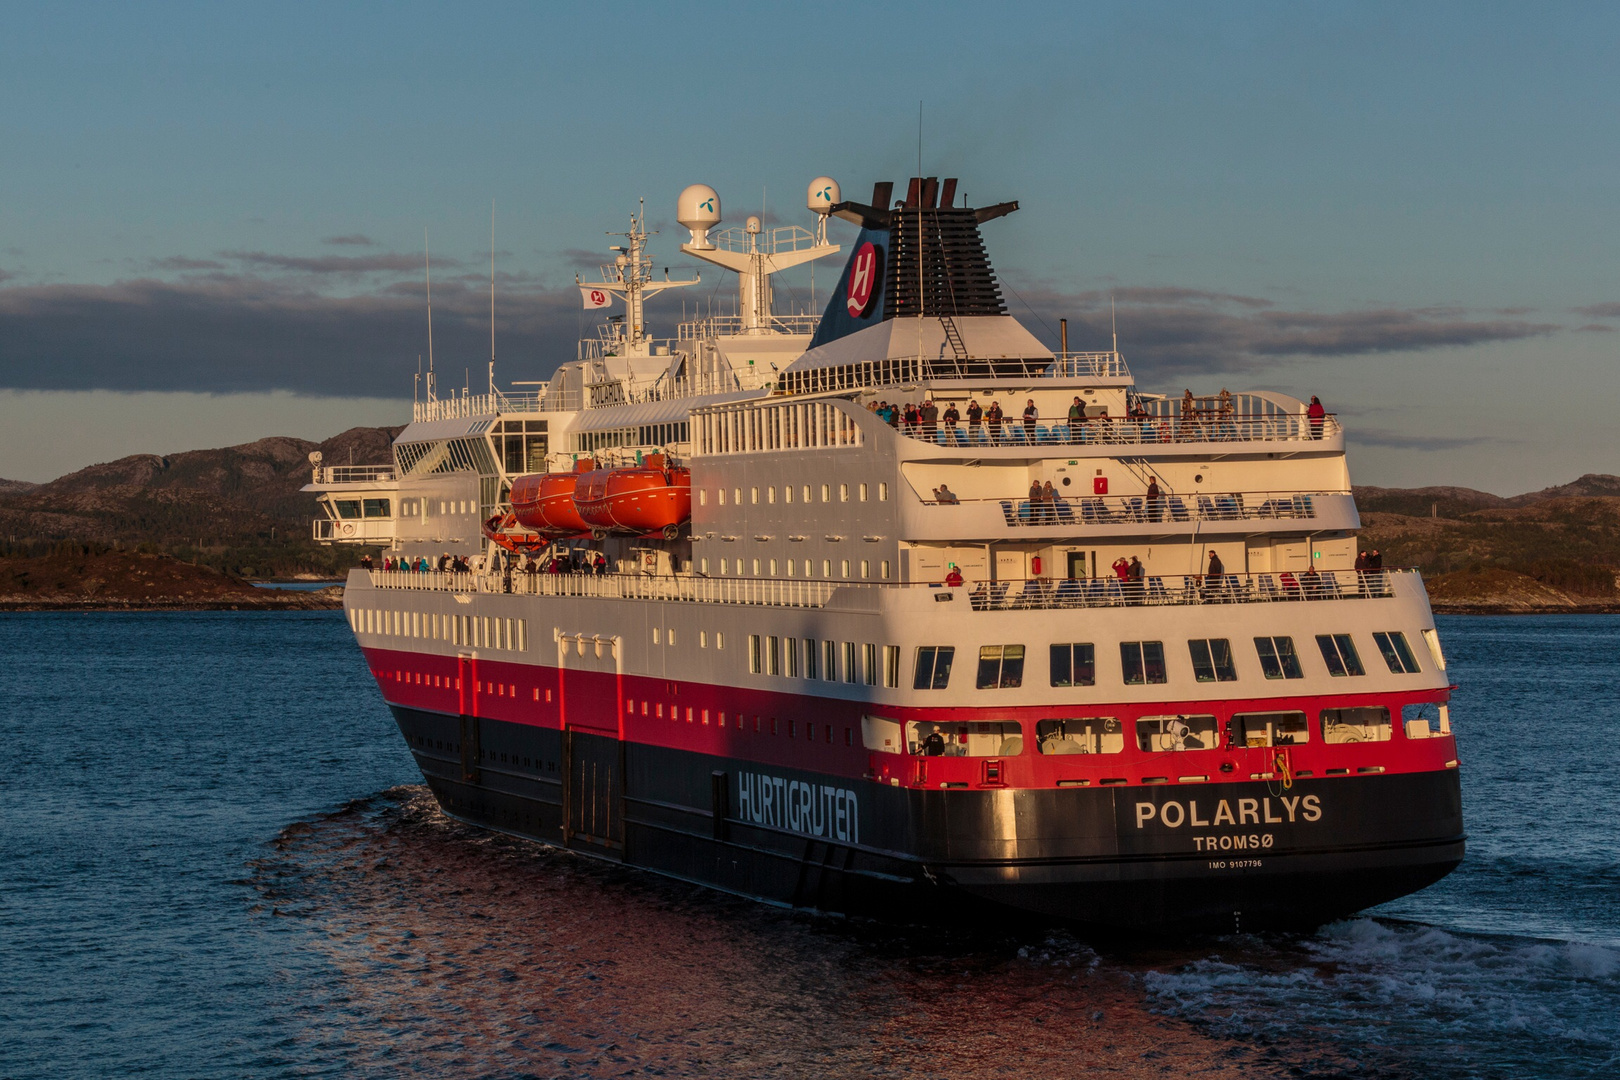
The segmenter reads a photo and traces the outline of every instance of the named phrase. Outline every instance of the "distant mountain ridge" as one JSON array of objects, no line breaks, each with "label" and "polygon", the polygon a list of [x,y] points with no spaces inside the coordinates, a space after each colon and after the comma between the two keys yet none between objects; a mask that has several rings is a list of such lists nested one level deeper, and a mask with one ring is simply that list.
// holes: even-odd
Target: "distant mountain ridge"
[{"label": "distant mountain ridge", "polygon": [[314,508],[312,498],[299,490],[310,479],[309,452],[319,449],[327,463],[377,464],[391,462],[391,443],[402,427],[356,427],[318,443],[289,437],[272,437],[230,447],[166,455],[139,454],[87,467],[44,484],[0,489],[0,535],[37,540],[69,539],[97,543],[215,546],[278,538],[307,537]]}]

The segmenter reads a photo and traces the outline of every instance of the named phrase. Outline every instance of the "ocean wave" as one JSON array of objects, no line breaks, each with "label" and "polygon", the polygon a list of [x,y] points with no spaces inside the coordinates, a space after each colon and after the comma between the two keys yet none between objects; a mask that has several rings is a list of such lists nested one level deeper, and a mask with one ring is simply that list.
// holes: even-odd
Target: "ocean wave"
[{"label": "ocean wave", "polygon": [[1310,937],[1287,939],[1228,939],[1221,950],[1170,968],[1142,972],[1142,984],[1160,1011],[1190,1019],[1220,1033],[1275,1043],[1321,1038],[1376,1072],[1419,1072],[1430,1077],[1527,1076],[1550,1078],[1612,1075],[1620,1058],[1620,949],[1591,943],[1455,933],[1429,925],[1360,918],[1331,924]]}]

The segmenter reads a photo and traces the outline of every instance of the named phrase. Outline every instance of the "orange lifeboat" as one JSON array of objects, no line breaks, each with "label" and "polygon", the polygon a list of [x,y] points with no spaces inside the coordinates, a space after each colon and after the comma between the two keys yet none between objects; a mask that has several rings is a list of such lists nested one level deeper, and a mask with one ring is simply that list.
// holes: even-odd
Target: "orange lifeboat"
[{"label": "orange lifeboat", "polygon": [[578,481],[596,468],[594,460],[587,458],[576,461],[572,472],[524,475],[514,480],[510,495],[513,513],[518,524],[543,536],[554,538],[580,535],[590,531],[590,527],[580,516],[575,506],[574,498]]},{"label": "orange lifeboat", "polygon": [[653,454],[638,466],[594,470],[581,478],[574,494],[574,502],[580,517],[598,537],[612,534],[646,536],[660,533],[665,539],[674,539],[691,515],[691,489],[690,470],[683,466],[667,464],[663,455]]},{"label": "orange lifeboat", "polygon": [[550,545],[552,539],[533,532],[521,531],[514,513],[495,514],[481,525],[483,535],[508,552],[532,554]]}]

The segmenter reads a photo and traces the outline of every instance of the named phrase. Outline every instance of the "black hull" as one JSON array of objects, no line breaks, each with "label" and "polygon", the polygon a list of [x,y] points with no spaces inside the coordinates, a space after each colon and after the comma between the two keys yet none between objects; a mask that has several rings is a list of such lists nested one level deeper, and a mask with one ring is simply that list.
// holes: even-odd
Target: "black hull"
[{"label": "black hull", "polygon": [[1447,875],[1464,857],[1457,771],[1299,780],[1287,791],[1267,782],[1112,788],[930,790],[885,786],[630,742],[607,736],[392,707],[431,791],[447,814],[470,823],[772,903],[911,920],[964,904],[987,902],[1086,924],[1147,931],[1225,932],[1276,927],[1307,928],[1419,890]]}]

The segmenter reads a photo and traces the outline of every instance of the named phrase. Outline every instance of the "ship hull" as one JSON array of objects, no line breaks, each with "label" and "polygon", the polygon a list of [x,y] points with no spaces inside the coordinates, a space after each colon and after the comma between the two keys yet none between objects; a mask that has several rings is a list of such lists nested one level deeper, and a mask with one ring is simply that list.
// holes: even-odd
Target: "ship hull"
[{"label": "ship hull", "polygon": [[619,739],[606,731],[564,730],[394,706],[394,714],[431,790],[446,813],[463,821],[745,896],[794,907],[912,919],[985,903],[1096,926],[1151,932],[1208,932],[1313,926],[1416,891],[1447,875],[1464,857],[1459,785],[1456,770],[1277,782],[1235,782],[1202,787],[937,790],[893,786]]}]

